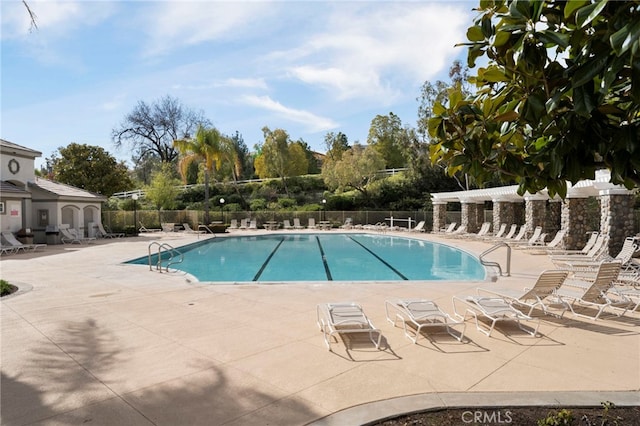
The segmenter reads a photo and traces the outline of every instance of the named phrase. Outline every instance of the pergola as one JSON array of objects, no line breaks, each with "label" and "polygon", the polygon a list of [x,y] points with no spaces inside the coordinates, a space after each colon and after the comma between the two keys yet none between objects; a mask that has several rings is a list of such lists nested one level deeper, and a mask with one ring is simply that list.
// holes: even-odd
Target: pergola
[{"label": "pergola", "polygon": [[[533,194],[517,195],[518,185],[482,189],[437,193],[432,194],[433,214],[433,231],[445,228],[446,222],[446,205],[451,202],[460,202],[462,207],[461,216],[461,224],[465,225],[468,232],[476,232],[484,220],[484,203],[490,200],[493,204],[493,229],[498,229],[502,223],[524,225],[530,234],[536,226],[542,226],[544,232],[555,231],[559,227],[566,230],[565,247],[569,249],[581,248],[586,241],[587,232],[596,230],[609,235],[609,251],[614,254],[621,248],[625,238],[633,234],[633,204],[635,191],[610,183],[610,171],[600,169],[593,180],[584,180],[572,185],[568,183],[566,199],[551,198],[546,190]],[[588,229],[588,200],[595,197],[600,200],[600,229]]]}]

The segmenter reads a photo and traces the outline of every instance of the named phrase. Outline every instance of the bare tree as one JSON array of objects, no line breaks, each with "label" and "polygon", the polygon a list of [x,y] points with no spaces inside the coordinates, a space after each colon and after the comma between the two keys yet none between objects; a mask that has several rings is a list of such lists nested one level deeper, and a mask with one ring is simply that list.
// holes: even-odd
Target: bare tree
[{"label": "bare tree", "polygon": [[36,20],[37,20],[37,16],[30,7],[26,0],[22,0],[22,2],[25,7],[26,8],[30,18],[30,31],[31,31],[38,28]]},{"label": "bare tree", "polygon": [[197,112],[183,106],[178,99],[168,95],[149,105],[143,101],[139,101],[135,108],[128,114],[120,125],[112,130],[112,139],[116,147],[120,148],[128,143],[134,153],[134,157],[140,159],[152,155],[158,158],[164,163],[169,163],[177,158],[178,152],[172,143],[176,140],[189,139],[194,135],[199,126],[209,126],[210,122],[204,115],[203,111]]}]

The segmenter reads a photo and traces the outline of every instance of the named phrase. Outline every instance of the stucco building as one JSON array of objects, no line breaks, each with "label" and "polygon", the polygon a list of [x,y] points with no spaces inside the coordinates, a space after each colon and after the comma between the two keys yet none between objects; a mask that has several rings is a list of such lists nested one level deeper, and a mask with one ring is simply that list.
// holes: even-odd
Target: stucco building
[{"label": "stucco building", "polygon": [[108,199],[101,195],[39,177],[35,176],[35,159],[42,156],[41,152],[4,140],[0,138],[0,230],[15,232],[22,230],[30,230],[34,237],[34,242],[53,244],[58,243],[57,230],[63,223],[79,231],[80,235],[91,236],[95,231],[94,224],[101,222],[101,204]]}]

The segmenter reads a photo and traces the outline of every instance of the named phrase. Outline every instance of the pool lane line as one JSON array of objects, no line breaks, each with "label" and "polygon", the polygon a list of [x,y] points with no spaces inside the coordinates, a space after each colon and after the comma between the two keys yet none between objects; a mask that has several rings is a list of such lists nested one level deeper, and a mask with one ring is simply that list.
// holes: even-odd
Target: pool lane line
[{"label": "pool lane line", "polygon": [[354,237],[349,237],[350,239],[363,248],[385,265],[399,276],[404,280],[409,280],[409,279],[387,262],[371,250],[361,243],[353,238]]},{"label": "pool lane line", "polygon": [[332,277],[326,258],[323,248],[318,236],[315,236],[320,251],[322,260],[327,278],[328,281],[333,281]]},{"label": "pool lane line", "polygon": [[267,258],[255,276],[252,281],[258,281],[260,277],[267,265],[275,254],[284,241],[286,239],[282,238],[281,237],[280,241],[272,251]]}]

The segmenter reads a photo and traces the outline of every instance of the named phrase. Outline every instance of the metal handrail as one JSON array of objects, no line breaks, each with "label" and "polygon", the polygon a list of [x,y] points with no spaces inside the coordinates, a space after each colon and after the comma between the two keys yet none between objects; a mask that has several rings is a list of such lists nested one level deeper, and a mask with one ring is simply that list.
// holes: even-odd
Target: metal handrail
[{"label": "metal handrail", "polygon": [[[209,234],[213,235],[214,238],[216,238],[216,236],[215,234],[207,225],[203,224],[199,224],[197,228],[197,230],[200,231],[203,227]],[[198,232],[198,238],[199,240],[200,233],[201,232]]]},{"label": "metal handrail", "polygon": [[[178,250],[172,246],[167,243],[162,243],[154,241],[149,244],[148,249],[148,260],[150,271],[154,270],[151,257],[151,248],[154,246],[158,246],[158,256],[157,261],[155,266],[158,271],[162,274],[162,254],[164,248],[164,252],[168,252],[171,256],[167,259],[166,270],[169,273],[169,267],[174,264],[182,263],[184,259],[183,254]],[[176,257],[175,254],[179,255],[179,260],[175,262],[172,260]]]},{"label": "metal handrail", "polygon": [[511,252],[512,248],[507,243],[501,242],[484,251],[484,252],[480,254],[479,259],[482,265],[486,266],[490,266],[497,267],[501,277],[503,275],[501,265],[497,262],[485,260],[483,257],[502,247],[507,247],[506,268],[506,276],[510,276],[511,258]]}]

